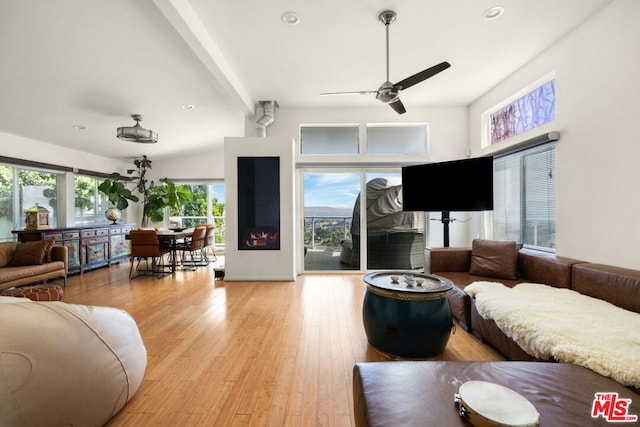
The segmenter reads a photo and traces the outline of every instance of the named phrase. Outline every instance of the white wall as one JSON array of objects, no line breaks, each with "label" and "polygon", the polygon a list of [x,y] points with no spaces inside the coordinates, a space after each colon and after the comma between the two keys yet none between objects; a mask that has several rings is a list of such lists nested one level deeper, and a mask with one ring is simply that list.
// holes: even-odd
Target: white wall
[{"label": "white wall", "polygon": [[561,136],[557,144],[557,254],[568,257],[631,268],[640,268],[640,143],[637,123],[640,111],[640,0],[617,0],[585,24],[568,35],[470,106],[469,132],[472,152],[476,155],[481,153],[479,134],[481,113],[551,70],[556,71],[557,118],[555,123],[538,128],[515,140],[519,140],[551,130],[558,130]]},{"label": "white wall", "polygon": [[[459,106],[419,107],[407,106],[407,113],[400,116],[387,106],[379,104],[374,107],[362,108],[325,109],[319,108],[299,109],[277,108],[275,112],[275,121],[267,130],[267,136],[294,138],[296,142],[296,164],[303,164],[310,161],[299,154],[299,124],[341,124],[394,123],[429,123],[429,145],[427,155],[423,157],[415,156],[385,156],[383,161],[389,164],[399,166],[410,163],[453,160],[464,158],[468,147],[468,108]],[[470,241],[470,227],[472,223],[454,222],[450,227],[450,241],[452,246],[467,246]],[[426,246],[443,246],[442,224],[435,221],[427,221],[425,225]],[[262,116],[262,108],[257,108],[257,117],[247,117],[245,131],[247,135],[256,135],[256,119]],[[348,158],[339,159],[334,156],[328,156],[324,158],[313,158],[313,162],[354,162]],[[301,211],[301,199],[302,191],[297,191],[299,198],[296,202],[297,211]],[[462,219],[470,218],[467,214],[455,214],[454,217]],[[365,162],[380,161],[379,157],[371,159],[358,159]],[[429,214],[431,218],[439,218],[440,214]],[[299,218],[298,229],[303,228]]]},{"label": "white wall", "polygon": [[128,163],[118,160],[112,159],[62,147],[33,139],[26,138],[4,132],[0,132],[0,155],[9,157],[63,166],[72,168],[83,169],[107,173],[116,172],[125,173]]},{"label": "white wall", "polygon": [[176,158],[158,160],[152,162],[152,173],[149,175],[155,180],[166,178],[174,180],[205,180],[224,179],[224,149],[205,151],[197,154]]},{"label": "white wall", "polygon": [[[468,110],[464,107],[430,107],[416,108],[409,106],[406,115],[396,115],[388,107],[328,110],[276,108],[276,121],[268,130],[268,136],[298,139],[298,123],[430,122],[431,141],[429,161],[441,161],[464,157],[467,141],[473,157],[484,154],[480,147],[480,115],[497,103],[548,72],[555,69],[557,82],[557,121],[514,139],[513,143],[550,130],[560,130],[560,140],[557,145],[558,201],[557,246],[558,254],[585,260],[640,269],[640,250],[637,244],[640,239],[639,213],[640,209],[640,143],[635,125],[640,114],[640,27],[636,22],[640,14],[640,0],[618,0],[473,103]],[[129,164],[0,132],[0,155],[105,172],[126,170]],[[184,158],[154,162],[154,173],[178,179],[199,178],[218,178],[225,165],[221,151],[214,151]],[[452,245],[465,244],[474,232],[458,230],[463,223],[453,223],[452,228]],[[434,237],[429,244],[439,245],[441,224],[431,221],[430,226]],[[255,135],[255,117],[245,121],[246,135]],[[231,182],[227,176],[228,193],[232,194]]]},{"label": "white wall", "polygon": [[[314,108],[302,109],[276,108],[275,113],[275,121],[267,130],[267,136],[292,137],[298,142],[300,124],[385,123],[429,123],[429,139],[430,143],[428,156],[424,158],[388,157],[387,161],[401,162],[430,161],[443,161],[463,158],[467,147],[468,137],[467,130],[468,116],[466,107],[417,107],[407,106],[407,113],[400,115],[396,113],[387,106],[381,105],[370,108],[346,108],[338,109]],[[256,135],[256,117],[250,117],[246,119],[245,135],[249,136]],[[304,162],[303,158],[296,154],[296,162]],[[262,114],[262,110],[258,107],[257,112],[259,118]],[[372,102],[379,102],[372,99]],[[335,156],[330,159],[335,160]]]},{"label": "white wall", "polygon": [[[103,157],[76,150],[66,148],[40,141],[3,132],[0,132],[0,155],[25,160],[44,163],[77,169],[82,169],[105,173],[118,172],[124,174],[129,165],[125,162],[118,160]],[[74,197],[66,197],[66,206],[59,206],[58,226],[62,227],[74,225]],[[65,173],[66,184],[63,190],[63,194],[73,194],[73,173]],[[128,215],[129,220],[134,220],[137,216],[137,211],[134,205]]]},{"label": "white wall", "polygon": [[[290,138],[266,138],[252,137],[250,138],[225,138],[225,184],[226,188],[225,279],[229,281],[242,280],[295,280],[296,274],[295,264],[296,240],[294,221],[294,141]],[[249,157],[276,156],[280,157],[280,250],[238,250],[238,211],[237,188],[237,157]]]}]

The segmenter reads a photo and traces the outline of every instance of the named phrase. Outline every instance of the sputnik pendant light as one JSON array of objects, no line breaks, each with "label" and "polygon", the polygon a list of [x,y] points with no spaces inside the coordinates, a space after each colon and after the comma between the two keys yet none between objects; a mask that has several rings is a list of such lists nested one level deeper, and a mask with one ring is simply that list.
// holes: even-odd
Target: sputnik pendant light
[{"label": "sputnik pendant light", "polygon": [[144,128],[140,126],[140,121],[142,121],[142,116],[137,114],[130,116],[135,120],[136,124],[131,127],[121,127],[117,128],[117,138],[127,141],[131,142],[142,143],[157,143],[158,139],[158,135],[155,131]]}]

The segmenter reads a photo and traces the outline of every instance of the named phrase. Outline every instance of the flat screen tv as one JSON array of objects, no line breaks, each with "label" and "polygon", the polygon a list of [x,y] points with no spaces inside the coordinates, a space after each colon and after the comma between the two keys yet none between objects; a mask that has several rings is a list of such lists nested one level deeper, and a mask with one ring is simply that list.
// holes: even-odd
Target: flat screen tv
[{"label": "flat screen tv", "polygon": [[493,210],[493,157],[481,157],[477,158],[402,167],[402,174],[403,210],[431,212],[440,211],[476,211]]}]

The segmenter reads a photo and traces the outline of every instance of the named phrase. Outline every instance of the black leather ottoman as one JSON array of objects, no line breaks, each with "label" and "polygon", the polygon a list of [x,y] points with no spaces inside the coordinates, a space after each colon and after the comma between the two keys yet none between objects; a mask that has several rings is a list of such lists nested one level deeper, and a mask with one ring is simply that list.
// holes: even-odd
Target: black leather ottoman
[{"label": "black leather ottoman", "polygon": [[[609,379],[577,365],[541,362],[508,362],[395,361],[386,362],[359,363],[354,366],[353,381],[355,422],[357,426],[435,426],[442,427],[471,425],[458,415],[458,410],[453,401],[454,395],[462,384],[470,380],[479,380],[493,382],[508,387],[527,398],[536,408],[540,415],[540,426],[566,426],[614,425],[601,416],[592,419],[591,413],[596,392],[617,392],[620,399],[632,399],[627,409],[629,415],[640,415],[640,395]],[[621,423],[627,426],[634,423]]]}]

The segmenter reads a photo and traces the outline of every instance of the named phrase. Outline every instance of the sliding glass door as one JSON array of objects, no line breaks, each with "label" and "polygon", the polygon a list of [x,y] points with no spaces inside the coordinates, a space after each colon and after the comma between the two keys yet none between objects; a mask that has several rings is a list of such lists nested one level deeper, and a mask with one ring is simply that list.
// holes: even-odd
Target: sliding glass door
[{"label": "sliding glass door", "polygon": [[423,268],[424,248],[424,213],[402,211],[401,174],[399,170],[356,170],[347,172],[320,171],[303,173],[304,209],[304,271],[326,271],[388,269],[402,270],[419,269]]},{"label": "sliding glass door", "polygon": [[351,237],[352,223],[356,201],[360,192],[361,176],[360,172],[303,172],[304,207],[304,271],[313,271],[359,270],[359,253],[354,250],[354,243]]}]

